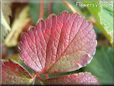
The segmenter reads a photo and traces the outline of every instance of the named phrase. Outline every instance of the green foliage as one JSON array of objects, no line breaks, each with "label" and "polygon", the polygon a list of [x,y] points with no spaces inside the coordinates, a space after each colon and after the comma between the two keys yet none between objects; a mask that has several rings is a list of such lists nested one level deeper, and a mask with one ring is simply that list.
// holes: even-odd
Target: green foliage
[{"label": "green foliage", "polygon": [[52,10],[53,8],[53,13],[58,14],[64,10],[72,12],[71,11],[68,7],[67,8],[65,4],[63,4],[62,0],[57,0],[59,1],[54,1],[53,6]]},{"label": "green foliage", "polygon": [[112,44],[114,40],[113,37],[113,5],[109,3],[105,4],[100,4],[100,9],[99,16],[101,25],[103,25],[104,29],[104,31],[106,31],[110,40],[110,41]]},{"label": "green foliage", "polygon": [[114,68],[113,70],[114,64],[114,50],[110,47],[98,47],[95,55],[93,59],[90,64],[85,67],[85,71],[89,71],[90,72],[94,75],[99,79],[100,83],[105,84],[114,84]]},{"label": "green foliage", "polygon": [[[42,18],[45,18],[43,19],[47,18],[50,13],[50,10],[52,14],[53,13],[58,14],[64,10],[72,12],[70,9],[71,8],[69,8],[64,4],[62,0],[54,0],[50,1],[44,0],[44,11],[43,9],[44,13],[44,14]],[[38,2],[40,1],[36,1],[36,3],[32,2],[33,3],[29,3],[30,10],[30,14],[33,20],[34,24],[36,24],[40,15],[40,11],[41,13],[40,8],[41,3]],[[49,7],[50,4],[50,9]],[[71,3],[71,2],[70,1],[70,3]]]},{"label": "green foliage", "polygon": [[[82,2],[84,3],[82,4],[86,4],[86,5],[90,4],[90,6],[87,6],[87,8],[95,19],[96,23],[95,21],[95,24],[99,30],[103,33],[110,42],[112,45],[113,43],[113,3],[110,1],[104,2],[100,0],[101,1],[97,0],[93,1],[87,0]],[[92,7],[91,5],[92,3]]]}]

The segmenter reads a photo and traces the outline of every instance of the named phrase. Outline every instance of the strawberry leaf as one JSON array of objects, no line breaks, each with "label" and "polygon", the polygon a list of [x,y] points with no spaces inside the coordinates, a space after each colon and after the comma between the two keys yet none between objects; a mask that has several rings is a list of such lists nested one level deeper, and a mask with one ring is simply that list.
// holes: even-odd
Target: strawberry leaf
[{"label": "strawberry leaf", "polygon": [[2,77],[2,84],[28,84],[32,83],[33,80],[31,76],[27,71],[17,64],[14,63],[10,61],[5,61],[7,62],[1,62],[2,66],[2,70],[0,74],[1,76],[0,77]]},{"label": "strawberry leaf", "polygon": [[66,85],[64,84],[71,85],[79,85],[77,84],[84,85],[92,85],[90,84],[94,85],[92,84],[97,85],[99,84],[99,81],[95,78],[97,77],[94,77],[91,73],[85,72],[81,73],[73,74],[65,76],[64,76],[57,78],[52,79],[48,79],[44,81],[44,84],[53,85],[59,85],[57,84],[62,85]]},{"label": "strawberry leaf", "polygon": [[27,65],[37,72],[44,73],[53,73],[64,72],[73,71],[78,69],[84,66],[90,62],[92,58],[92,56],[95,52],[96,46],[96,36],[94,30],[92,29],[93,27],[91,23],[87,21],[79,15],[75,13],[74,14],[65,12],[64,11],[61,15],[57,16],[52,15],[48,17],[45,21],[41,20],[39,22],[35,27],[22,35],[20,41],[19,45],[20,55],[21,58],[25,63]]}]

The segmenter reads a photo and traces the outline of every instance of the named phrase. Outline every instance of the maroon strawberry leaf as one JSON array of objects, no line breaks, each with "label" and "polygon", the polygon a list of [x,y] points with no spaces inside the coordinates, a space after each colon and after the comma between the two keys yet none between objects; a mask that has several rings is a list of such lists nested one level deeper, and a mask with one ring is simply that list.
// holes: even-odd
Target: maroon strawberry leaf
[{"label": "maroon strawberry leaf", "polygon": [[10,61],[5,61],[7,62],[1,62],[2,68],[1,72],[0,73],[0,77],[2,77],[2,82],[0,83],[5,84],[28,84],[32,83],[33,80],[31,76],[27,71],[17,64],[14,63]]},{"label": "maroon strawberry leaf", "polygon": [[92,74],[87,72],[83,72],[83,73],[72,74],[70,75],[64,76],[57,78],[52,79],[48,79],[44,81],[44,84],[53,85],[66,85],[64,84],[69,85],[98,85],[99,83],[99,82],[96,78],[96,77],[92,75]]},{"label": "maroon strawberry leaf", "polygon": [[23,34],[21,37],[19,45],[20,55],[21,58],[24,62],[27,65],[37,72],[44,73],[66,72],[76,70],[84,66],[90,62],[92,58],[92,56],[95,52],[96,46],[96,36],[94,30],[91,28],[93,28],[92,23],[91,23],[87,21],[79,15],[75,13],[74,14],[65,12],[61,13],[63,14],[57,16],[53,15],[49,16],[45,21],[41,20],[40,20],[38,24],[30,30]]}]

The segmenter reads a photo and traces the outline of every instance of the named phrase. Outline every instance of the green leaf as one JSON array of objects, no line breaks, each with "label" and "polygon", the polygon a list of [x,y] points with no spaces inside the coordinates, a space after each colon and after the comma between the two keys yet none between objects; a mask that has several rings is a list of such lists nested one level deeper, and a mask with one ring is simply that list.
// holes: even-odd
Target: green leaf
[{"label": "green leaf", "polygon": [[[85,3],[87,8],[95,19],[96,22],[95,23],[96,27],[101,31],[102,31],[102,32],[110,42],[112,45],[113,43],[113,39],[114,41],[113,36],[113,3],[110,1],[106,1],[104,2],[100,0],[101,1],[97,0],[91,1],[89,0],[85,0],[87,1],[83,1],[83,3],[84,5]],[[89,4],[92,6],[87,6]]]},{"label": "green leaf", "polygon": [[111,3],[104,3],[106,4],[101,3],[100,5],[100,9],[99,16],[101,25],[103,25],[104,29],[107,33],[109,36],[110,41],[112,44],[114,40],[113,37],[113,5],[110,5],[114,3],[109,4]]},{"label": "green leaf", "polygon": [[97,49],[96,54],[94,58],[91,63],[87,66],[85,67],[85,71],[89,71],[90,72],[97,77],[102,84],[114,84],[114,68],[113,70],[114,66],[114,56],[113,58],[114,54],[114,50],[110,47],[100,47],[98,48]]},{"label": "green leaf", "polygon": [[97,16],[100,9],[99,8],[99,0],[89,1],[91,0],[84,0],[83,3],[83,4],[87,5],[84,7],[87,7],[90,12],[93,16],[96,16],[94,17],[98,19],[98,16]]}]

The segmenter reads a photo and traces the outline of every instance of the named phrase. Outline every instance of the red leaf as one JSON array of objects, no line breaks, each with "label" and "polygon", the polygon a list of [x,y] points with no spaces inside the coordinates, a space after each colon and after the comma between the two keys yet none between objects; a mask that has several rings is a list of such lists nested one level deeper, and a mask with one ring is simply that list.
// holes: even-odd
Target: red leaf
[{"label": "red leaf", "polygon": [[75,14],[64,12],[61,15],[57,16],[52,15],[48,17],[45,21],[41,20],[39,22],[34,28],[27,32],[22,35],[21,38],[19,45],[20,53],[20,55],[22,59],[25,63],[27,65],[37,72],[44,73],[64,72],[72,71],[80,68],[84,66],[90,62],[95,51],[96,47],[96,36],[94,30],[92,29],[93,27],[91,23],[87,21],[79,15],[75,13]]},{"label": "red leaf", "polygon": [[63,76],[58,78],[45,80],[44,83],[44,84],[53,85],[66,85],[64,84],[71,85],[79,85],[77,84],[84,85],[94,85],[92,84],[97,85],[99,84],[99,81],[95,78],[97,77],[95,77],[89,73],[87,72],[83,72],[85,73],[79,73],[66,76]]},{"label": "red leaf", "polygon": [[2,77],[2,84],[30,84],[32,80],[32,79],[29,73],[20,66],[19,65],[9,61],[8,62],[4,62],[0,63],[2,64],[2,72],[0,72],[1,74],[0,73],[1,76],[0,77]]}]

